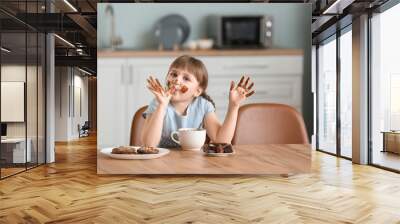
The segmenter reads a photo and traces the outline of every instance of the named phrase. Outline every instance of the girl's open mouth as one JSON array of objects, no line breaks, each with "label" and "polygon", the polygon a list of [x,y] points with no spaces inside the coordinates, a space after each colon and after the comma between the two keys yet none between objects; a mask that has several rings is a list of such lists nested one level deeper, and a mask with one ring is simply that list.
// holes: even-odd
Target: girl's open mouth
[{"label": "girl's open mouth", "polygon": [[175,95],[175,94],[179,92],[182,93],[186,93],[188,91],[188,87],[182,84],[177,84],[176,82],[172,81],[170,82],[168,82],[167,87],[168,90],[172,92],[171,93]]}]

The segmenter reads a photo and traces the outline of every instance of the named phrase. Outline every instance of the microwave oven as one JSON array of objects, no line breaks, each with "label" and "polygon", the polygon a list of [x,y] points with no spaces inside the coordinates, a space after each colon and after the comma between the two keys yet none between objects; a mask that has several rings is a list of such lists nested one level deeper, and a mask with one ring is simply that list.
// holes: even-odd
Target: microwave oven
[{"label": "microwave oven", "polygon": [[273,25],[272,17],[265,16],[249,15],[232,16],[222,15],[212,15],[208,17],[208,37],[213,39],[216,48],[267,48],[272,47]]}]

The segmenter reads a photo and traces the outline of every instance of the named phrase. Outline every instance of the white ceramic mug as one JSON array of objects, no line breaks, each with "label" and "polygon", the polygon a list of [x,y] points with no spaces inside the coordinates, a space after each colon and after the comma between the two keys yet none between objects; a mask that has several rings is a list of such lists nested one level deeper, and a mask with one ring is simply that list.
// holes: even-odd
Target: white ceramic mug
[{"label": "white ceramic mug", "polygon": [[[192,128],[182,128],[177,130],[179,131],[175,131],[171,133],[171,139],[175,142],[180,145],[183,150],[200,150],[200,148],[204,145],[206,138],[206,130],[204,129]],[[175,135],[178,135],[179,140],[175,139]]]}]

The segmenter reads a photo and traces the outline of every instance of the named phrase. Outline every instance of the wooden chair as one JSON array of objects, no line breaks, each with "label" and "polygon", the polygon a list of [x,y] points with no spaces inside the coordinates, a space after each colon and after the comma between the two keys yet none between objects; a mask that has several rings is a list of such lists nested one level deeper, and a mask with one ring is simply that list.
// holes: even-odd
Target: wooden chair
[{"label": "wooden chair", "polygon": [[146,110],[148,106],[146,105],[137,110],[134,116],[132,121],[131,130],[130,145],[138,146],[142,145],[141,140],[141,133],[142,127],[144,124],[145,119],[143,118],[142,113]]},{"label": "wooden chair", "polygon": [[303,118],[295,109],[287,105],[270,103],[257,103],[255,104],[248,104],[240,107],[238,115],[237,123],[233,139],[231,144],[238,144],[242,145],[247,144],[309,144],[308,136],[306,130]]}]

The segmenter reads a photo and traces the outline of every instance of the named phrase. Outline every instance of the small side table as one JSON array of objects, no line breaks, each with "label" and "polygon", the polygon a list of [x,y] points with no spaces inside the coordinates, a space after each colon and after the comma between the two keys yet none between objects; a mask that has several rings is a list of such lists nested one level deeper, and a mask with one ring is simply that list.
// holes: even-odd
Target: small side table
[{"label": "small side table", "polygon": [[383,133],[383,148],[382,152],[390,152],[398,154],[400,154],[400,131],[384,131],[380,133]]}]

